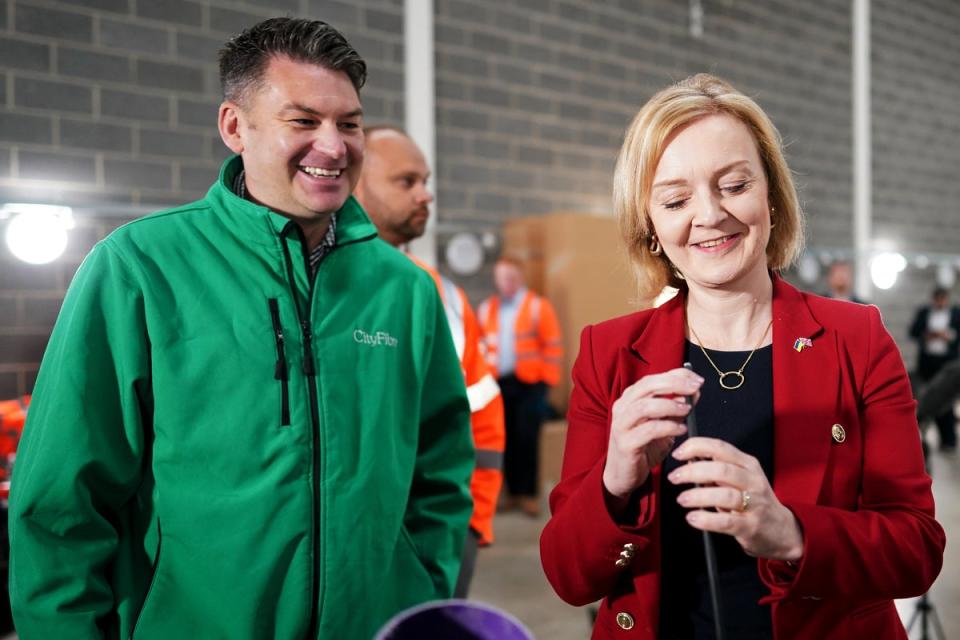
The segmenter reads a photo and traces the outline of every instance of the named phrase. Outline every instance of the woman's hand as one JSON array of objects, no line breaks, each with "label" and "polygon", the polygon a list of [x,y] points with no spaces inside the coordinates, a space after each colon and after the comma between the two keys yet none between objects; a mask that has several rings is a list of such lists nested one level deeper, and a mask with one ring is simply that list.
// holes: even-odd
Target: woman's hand
[{"label": "woman's hand", "polygon": [[680,505],[692,509],[685,518],[694,528],[732,535],[748,555],[767,559],[791,561],[800,560],[803,552],[803,534],[793,513],[778,501],[757,459],[742,452],[729,443],[713,438],[700,437],[689,439],[673,452],[675,459],[691,462],[676,469],[667,478],[674,484],[695,484],[700,486],[683,491],[676,499]]},{"label": "woman's hand", "polygon": [[691,409],[682,396],[697,394],[704,380],[690,370],[678,368],[667,372],[645,376],[625,390],[613,405],[609,440],[603,478],[604,487],[618,501],[624,502],[636,488],[644,483],[652,469],[663,461],[677,437],[687,432],[682,420]]}]

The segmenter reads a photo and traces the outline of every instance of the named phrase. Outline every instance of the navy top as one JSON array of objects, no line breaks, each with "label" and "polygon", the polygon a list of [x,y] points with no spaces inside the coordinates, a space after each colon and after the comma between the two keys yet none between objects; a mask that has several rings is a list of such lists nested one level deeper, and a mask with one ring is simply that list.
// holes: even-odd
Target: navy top
[{"label": "navy top", "polygon": [[[710,639],[715,637],[712,610],[701,531],[690,526],[685,520],[687,510],[676,502],[677,496],[691,485],[674,486],[665,476],[678,467],[678,461],[669,455],[662,466],[660,499],[662,564],[661,578],[660,635],[661,640]],[[758,349],[743,371],[744,384],[736,390],[724,390],[719,383],[719,377],[698,346],[687,340],[684,361],[691,362],[694,371],[705,379],[695,413],[699,435],[722,439],[758,459],[772,484],[774,442],[773,421],[772,346]],[[769,593],[758,576],[757,560],[746,555],[734,538],[723,534],[711,534],[716,552],[725,638],[741,640],[768,640],[773,637],[770,607],[758,605],[759,599]],[[728,352],[708,350],[709,355],[722,371],[737,371],[749,355],[749,351]],[[725,383],[736,383],[736,376],[727,376]]]}]

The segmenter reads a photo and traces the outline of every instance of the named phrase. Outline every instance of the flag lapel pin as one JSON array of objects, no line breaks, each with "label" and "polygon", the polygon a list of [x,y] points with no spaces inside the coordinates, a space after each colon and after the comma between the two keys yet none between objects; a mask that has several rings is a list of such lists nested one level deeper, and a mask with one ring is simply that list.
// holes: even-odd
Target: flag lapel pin
[{"label": "flag lapel pin", "polygon": [[801,352],[805,348],[809,348],[813,346],[813,343],[811,339],[803,337],[798,337],[794,343],[793,347],[797,352]]}]

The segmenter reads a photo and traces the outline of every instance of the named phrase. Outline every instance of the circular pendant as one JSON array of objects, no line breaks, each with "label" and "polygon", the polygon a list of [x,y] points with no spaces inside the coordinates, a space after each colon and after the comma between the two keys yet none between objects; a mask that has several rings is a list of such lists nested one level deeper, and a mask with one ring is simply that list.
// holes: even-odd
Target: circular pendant
[{"label": "circular pendant", "polygon": [[[721,387],[727,390],[735,390],[741,387],[745,380],[744,376],[739,371],[729,371],[721,374],[719,380]],[[735,384],[728,384],[724,381],[727,377],[731,377],[735,378]]]}]

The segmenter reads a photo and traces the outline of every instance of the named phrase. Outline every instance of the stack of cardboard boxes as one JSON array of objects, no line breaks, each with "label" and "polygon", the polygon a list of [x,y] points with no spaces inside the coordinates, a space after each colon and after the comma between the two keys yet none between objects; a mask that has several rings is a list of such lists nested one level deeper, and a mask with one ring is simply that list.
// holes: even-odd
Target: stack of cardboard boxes
[{"label": "stack of cardboard boxes", "polygon": [[[636,291],[625,252],[620,241],[616,222],[614,217],[579,213],[555,213],[543,216],[515,218],[505,222],[502,239],[502,253],[517,259],[523,264],[528,287],[546,297],[555,307],[562,332],[564,352],[562,366],[563,373],[560,384],[551,390],[548,402],[561,413],[565,413],[572,386],[570,372],[579,349],[580,334],[584,326],[648,307],[650,302],[637,300]],[[541,487],[548,488],[558,481],[566,429],[565,421],[553,421],[544,425],[541,440]]]}]

